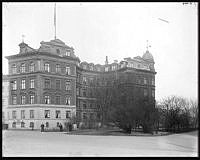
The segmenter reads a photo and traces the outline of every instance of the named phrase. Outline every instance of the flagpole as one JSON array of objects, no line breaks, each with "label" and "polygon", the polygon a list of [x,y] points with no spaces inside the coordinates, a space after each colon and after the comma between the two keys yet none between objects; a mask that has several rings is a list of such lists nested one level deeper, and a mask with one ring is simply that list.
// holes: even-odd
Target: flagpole
[{"label": "flagpole", "polygon": [[55,2],[54,9],[54,23],[55,35],[55,40],[56,38],[56,4]]}]

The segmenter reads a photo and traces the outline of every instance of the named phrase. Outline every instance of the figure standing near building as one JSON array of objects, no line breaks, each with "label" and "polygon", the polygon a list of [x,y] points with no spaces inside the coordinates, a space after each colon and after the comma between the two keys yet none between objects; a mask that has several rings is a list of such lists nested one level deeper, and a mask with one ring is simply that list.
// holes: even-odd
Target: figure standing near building
[{"label": "figure standing near building", "polygon": [[44,132],[44,124],[42,122],[41,127],[41,132]]}]

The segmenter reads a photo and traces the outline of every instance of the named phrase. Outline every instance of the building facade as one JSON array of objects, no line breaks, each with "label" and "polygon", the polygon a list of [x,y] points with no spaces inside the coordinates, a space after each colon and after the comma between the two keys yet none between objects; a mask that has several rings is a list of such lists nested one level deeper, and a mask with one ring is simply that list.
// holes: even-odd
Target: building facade
[{"label": "building facade", "polygon": [[[74,53],[74,49],[58,39],[47,42],[42,41],[39,49],[33,49],[23,42],[19,44],[20,50],[19,54],[6,57],[9,62],[9,73],[8,77],[9,85],[9,103],[7,112],[9,128],[32,128],[39,129],[42,123],[44,124],[46,128],[56,128],[60,123],[64,126],[74,117],[76,117],[78,125],[84,124],[88,119],[93,122],[100,122],[102,117],[98,109],[99,107],[97,101],[96,88],[103,85],[107,87],[117,78],[126,87],[133,87],[133,96],[137,98],[138,94],[145,97],[149,97],[150,101],[155,101],[155,77],[154,60],[152,54],[147,50],[143,57],[125,58],[120,62],[115,61],[109,65],[107,57],[106,58],[105,65],[96,64],[84,62],[80,62],[79,58]],[[89,123],[85,127],[91,127]]]},{"label": "building facade", "polygon": [[3,128],[7,128],[8,126],[8,112],[7,110],[9,102],[9,80],[7,76],[5,75],[3,75],[2,88],[2,120]]}]

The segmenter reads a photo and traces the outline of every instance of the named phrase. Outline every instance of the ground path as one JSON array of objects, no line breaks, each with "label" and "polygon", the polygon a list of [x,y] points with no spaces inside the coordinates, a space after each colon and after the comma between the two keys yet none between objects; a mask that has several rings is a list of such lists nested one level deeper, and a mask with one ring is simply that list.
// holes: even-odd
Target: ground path
[{"label": "ground path", "polygon": [[13,131],[3,131],[3,156],[29,156],[33,157],[44,156],[104,156],[114,156],[118,157],[123,156],[198,156],[198,135],[197,131],[186,133],[169,135],[165,136],[146,136],[148,137],[140,136],[113,136],[79,135],[69,135],[62,132],[46,132],[42,133],[38,131]]}]

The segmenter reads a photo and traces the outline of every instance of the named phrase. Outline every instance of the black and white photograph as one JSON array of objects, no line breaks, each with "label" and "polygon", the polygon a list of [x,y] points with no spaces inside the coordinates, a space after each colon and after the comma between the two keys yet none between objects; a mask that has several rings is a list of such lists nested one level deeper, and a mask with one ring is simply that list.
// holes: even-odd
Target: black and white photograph
[{"label": "black and white photograph", "polygon": [[193,2],[2,2],[2,157],[9,157],[198,157],[198,138],[199,133],[198,100],[198,2]]}]

